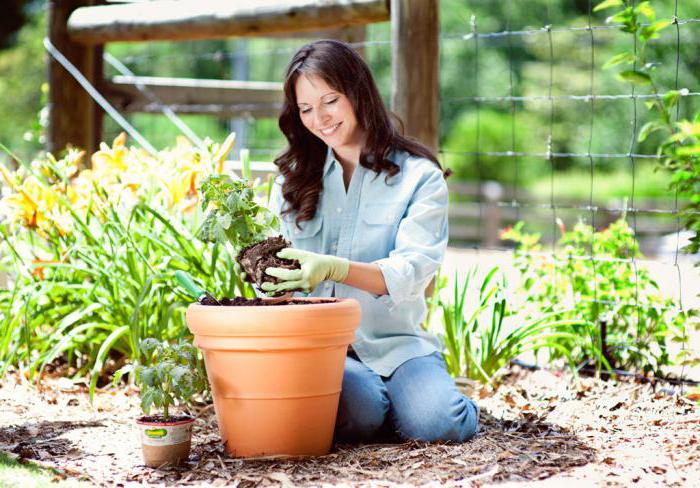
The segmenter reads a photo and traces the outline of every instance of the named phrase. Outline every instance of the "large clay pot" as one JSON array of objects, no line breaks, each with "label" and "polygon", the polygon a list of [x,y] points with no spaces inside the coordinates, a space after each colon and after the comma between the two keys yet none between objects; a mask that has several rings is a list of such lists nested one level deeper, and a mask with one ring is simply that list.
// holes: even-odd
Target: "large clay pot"
[{"label": "large clay pot", "polygon": [[[202,350],[212,391],[221,437],[227,451],[233,456],[244,457],[275,455],[323,455],[328,453],[332,442],[347,347],[353,341],[361,316],[359,303],[351,299],[339,299],[332,303],[317,303],[306,305],[244,306],[203,306],[195,303],[188,307],[186,318],[188,327],[195,337],[194,344]],[[318,302],[318,298],[307,298],[308,302]]]}]

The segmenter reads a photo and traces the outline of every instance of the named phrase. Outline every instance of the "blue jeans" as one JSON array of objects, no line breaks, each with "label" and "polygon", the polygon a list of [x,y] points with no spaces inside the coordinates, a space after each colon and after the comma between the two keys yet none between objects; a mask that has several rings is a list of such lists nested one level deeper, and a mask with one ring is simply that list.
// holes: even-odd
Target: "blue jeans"
[{"label": "blue jeans", "polygon": [[477,405],[458,391],[453,379],[448,375],[442,355],[437,352],[430,355],[409,360],[397,368],[390,377],[382,377],[366,366],[352,353],[347,355],[335,431],[335,441],[351,443],[372,441],[380,433],[389,429],[405,440],[464,442],[475,435],[478,425],[479,409]]}]

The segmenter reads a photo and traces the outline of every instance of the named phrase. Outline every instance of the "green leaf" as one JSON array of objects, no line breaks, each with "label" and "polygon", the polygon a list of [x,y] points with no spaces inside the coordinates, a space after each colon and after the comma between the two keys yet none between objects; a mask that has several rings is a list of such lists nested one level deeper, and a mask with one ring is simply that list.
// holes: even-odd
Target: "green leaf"
[{"label": "green leaf", "polygon": [[156,386],[157,382],[157,372],[155,368],[151,367],[142,367],[137,369],[138,373],[138,382],[145,386],[152,387]]},{"label": "green leaf", "polygon": [[159,341],[153,338],[146,338],[140,342],[140,349],[144,356],[149,357],[153,354],[152,353],[158,349],[160,345]]},{"label": "green leaf", "polygon": [[652,121],[645,124],[640,130],[638,137],[638,142],[642,142],[647,139],[650,134],[656,131],[665,129],[667,127],[659,121]]},{"label": "green leaf", "polygon": [[676,106],[680,98],[680,92],[677,90],[671,90],[664,95],[663,100],[664,105],[668,110]]},{"label": "green leaf", "polygon": [[593,8],[593,12],[597,12],[606,9],[618,6],[620,6],[624,5],[624,4],[622,0],[605,0]]},{"label": "green leaf", "polygon": [[643,27],[640,31],[640,36],[642,40],[647,41],[659,37],[658,32],[667,27],[671,25],[670,21],[662,20],[664,21],[658,21],[651,24]]},{"label": "green leaf", "polygon": [[626,70],[618,73],[618,77],[623,80],[631,82],[638,85],[647,85],[651,83],[651,78],[648,74],[633,70]]},{"label": "green leaf", "polygon": [[621,64],[632,64],[635,60],[635,56],[630,52],[623,52],[612,57],[603,65],[603,69],[608,69],[611,67]]},{"label": "green leaf", "polygon": [[129,332],[129,327],[125,325],[116,329],[106,338],[99,350],[96,359],[91,371],[91,377],[89,389],[89,394],[90,402],[93,401],[98,379],[102,370],[105,361],[107,356],[116,342]]}]

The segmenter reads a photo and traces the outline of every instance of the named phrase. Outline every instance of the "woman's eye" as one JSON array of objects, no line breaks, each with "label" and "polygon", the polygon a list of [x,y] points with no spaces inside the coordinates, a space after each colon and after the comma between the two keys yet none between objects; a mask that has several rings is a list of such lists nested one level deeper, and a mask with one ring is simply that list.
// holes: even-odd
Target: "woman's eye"
[{"label": "woman's eye", "polygon": [[328,105],[329,105],[333,104],[338,101],[338,98],[337,98],[330,100],[325,103]]},{"label": "woman's eye", "polygon": [[307,109],[300,109],[300,113],[303,114],[309,113],[311,109],[309,108],[305,108]]}]

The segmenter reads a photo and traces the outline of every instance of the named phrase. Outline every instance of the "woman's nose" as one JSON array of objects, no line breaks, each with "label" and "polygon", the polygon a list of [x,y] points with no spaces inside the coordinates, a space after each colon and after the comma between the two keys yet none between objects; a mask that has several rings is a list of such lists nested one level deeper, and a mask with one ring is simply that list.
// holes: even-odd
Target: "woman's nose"
[{"label": "woman's nose", "polygon": [[324,127],[324,124],[330,119],[330,115],[328,113],[325,108],[322,108],[316,111],[316,125],[319,127]]}]

